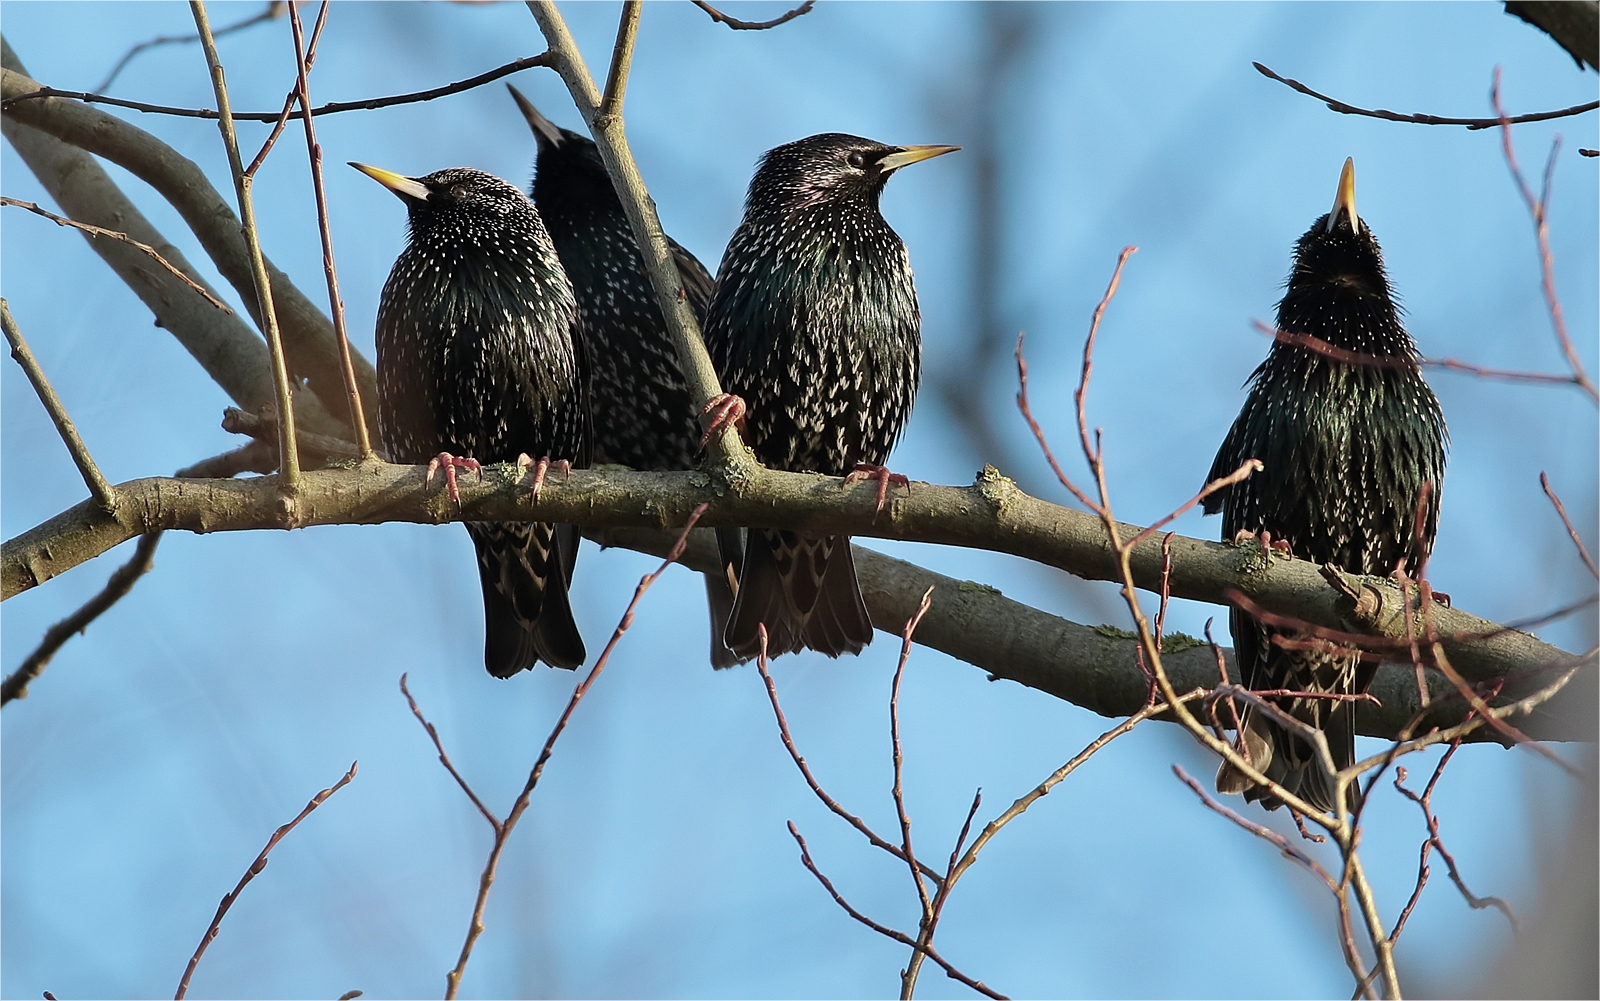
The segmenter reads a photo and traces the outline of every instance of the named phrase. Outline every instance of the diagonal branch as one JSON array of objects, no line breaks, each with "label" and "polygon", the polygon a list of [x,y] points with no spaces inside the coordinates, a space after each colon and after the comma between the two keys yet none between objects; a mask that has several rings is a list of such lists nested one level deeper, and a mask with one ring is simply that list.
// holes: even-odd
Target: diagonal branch
[{"label": "diagonal branch", "polygon": [[104,588],[75,612],[50,627],[39,645],[0,686],[0,706],[26,697],[29,684],[36,679],[60,648],[75,634],[82,633],[96,619],[130,591],[139,578],[151,569],[153,557],[162,533],[156,532],[141,537],[132,558],[112,574]]},{"label": "diagonal branch", "polygon": [[777,17],[766,21],[756,22],[746,21],[731,17],[703,0],[692,0],[695,6],[706,12],[714,22],[722,23],[734,30],[765,30],[776,27],[810,12],[814,7],[816,0],[809,0]]},{"label": "diagonal branch", "polygon": [[186,967],[175,994],[175,1001],[181,1001],[185,997],[193,974],[208,947],[218,934],[222,920],[248,883],[267,866],[269,854],[278,843],[326,800],[350,782],[357,774],[357,762],[353,762],[344,776],[332,786],[317,793],[294,819],[277,829],[233,890],[223,897],[212,921]]},{"label": "diagonal branch", "polygon": [[40,399],[79,470],[92,496],[101,509],[108,512],[113,511],[117,503],[116,491],[104,478],[82,440],[67,412],[30,350],[23,335],[11,314],[8,302],[0,297],[0,314],[6,339],[10,343],[12,356],[22,368]]}]

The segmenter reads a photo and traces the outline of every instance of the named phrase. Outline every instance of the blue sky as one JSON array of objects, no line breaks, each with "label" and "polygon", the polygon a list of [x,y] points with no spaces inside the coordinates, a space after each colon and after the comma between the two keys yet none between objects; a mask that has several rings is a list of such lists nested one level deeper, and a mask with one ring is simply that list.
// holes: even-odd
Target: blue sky
[{"label": "blue sky", "polygon": [[[572,687],[572,675],[543,670],[502,683],[481,670],[481,609],[468,540],[459,527],[384,526],[165,538],[152,573],[0,717],[0,995],[145,996],[171,991],[217,904],[274,829],[359,758],[361,775],[288,838],[231,913],[193,983],[197,997],[427,996],[441,990],[464,933],[490,831],[437,763],[395,685],[402,672],[478,792],[503,813]],[[1496,367],[1557,371],[1563,366],[1540,294],[1533,231],[1492,134],[1341,117],[1254,72],[1253,59],[1358,106],[1483,116],[1495,65],[1513,113],[1592,101],[1597,85],[1546,37],[1488,4],[1080,4],[1023,7],[1029,25],[1000,102],[1004,328],[1027,331],[1034,411],[1066,453],[1081,337],[1122,245],[1139,245],[1102,330],[1089,408],[1104,429],[1116,512],[1130,522],[1159,517],[1198,488],[1268,342],[1249,323],[1271,317],[1294,241],[1331,203],[1341,163],[1355,157],[1361,214],[1377,235],[1421,351]],[[819,864],[856,906],[889,925],[914,927],[916,902],[904,870],[820,808],[783,752],[755,671],[710,672],[699,581],[680,569],[665,575],[561,743],[504,860],[464,996],[880,996],[895,993],[906,951],[848,920],[801,866],[783,823],[797,823]],[[994,841],[950,902],[937,943],[951,961],[1012,996],[1348,996],[1328,899],[1315,881],[1205,809],[1170,776],[1173,762],[1206,780],[1214,768],[1177,728],[1151,724],[1110,747]],[[715,270],[760,152],[812,132],[846,131],[896,143],[963,143],[988,10],[965,4],[827,4],[771,33],[729,32],[686,3],[647,5],[626,110],[631,143],[668,231]],[[1593,548],[1596,522],[1596,408],[1578,393],[1433,373],[1453,441],[1433,578],[1462,608],[1503,621],[1550,610],[1593,589],[1537,484],[1546,469]],[[0,266],[11,309],[110,479],[162,474],[236,444],[216,426],[226,399],[76,235],[7,210]],[[1112,724],[1085,711],[919,648],[902,695],[907,792],[920,846],[941,858],[979,785],[988,818]],[[312,82],[318,103],[436,86],[543,49],[523,6],[336,5]],[[1474,745],[1460,752],[1435,796],[1445,836],[1474,890],[1535,910],[1540,869],[1565,830],[1571,785],[1533,755]],[[883,831],[893,828],[886,707],[896,645],[882,635],[860,659],[784,658],[774,668],[796,740],[828,790]],[[355,159],[412,174],[469,164],[527,184],[534,143],[499,84],[431,103],[318,120],[329,165]],[[973,331],[970,168],[957,153],[897,175],[882,202],[917,268],[928,379],[959,369]],[[185,4],[4,3],[4,35],[36,78],[60,88],[91,88],[134,41],[193,30]],[[1561,132],[1550,234],[1565,314],[1586,365],[1596,371],[1597,210],[1593,115],[1516,129],[1523,166],[1534,173]],[[8,538],[83,498],[83,487],[19,370],[4,366],[0,514]],[[1015,412],[1009,365],[980,390],[1008,452],[978,456],[929,389],[891,465],[917,479],[964,484],[985,459],[1058,500]],[[404,236],[400,205],[356,172],[328,167],[333,226],[353,340],[369,356],[377,295]],[[1398,950],[1403,971],[1419,988],[1464,990],[1511,939],[1499,914],[1470,911],[1438,871]],[[866,542],[1079,621],[1127,623],[1112,590],[991,553]],[[257,183],[266,253],[321,302],[320,258],[302,139],[291,129]],[[0,665],[12,670],[46,628],[97,590],[131,546],[4,604]],[[220,42],[236,108],[277,108],[292,76],[287,22],[278,20]],[[1374,801],[1365,853],[1390,923],[1411,889],[1422,832],[1414,807],[1387,791]],[[652,560],[585,547],[574,587],[579,624],[596,653]],[[136,59],[111,93],[180,106],[213,104],[198,47],[171,45]],[[128,114],[228,187],[214,124]],[[174,212],[136,178],[108,169],[193,263],[205,258]],[[609,52],[617,5],[584,3],[565,11],[591,61]],[[536,68],[513,78],[558,124],[582,127],[555,75]],[[5,195],[49,203],[9,145],[0,156]],[[1572,651],[1596,642],[1593,614],[1540,631]],[[1175,601],[1170,625],[1195,633],[1218,608]],[[930,971],[921,996],[971,996]],[[1190,513],[1177,530],[1213,538],[1218,523]],[[215,4],[219,26],[258,8]]]}]

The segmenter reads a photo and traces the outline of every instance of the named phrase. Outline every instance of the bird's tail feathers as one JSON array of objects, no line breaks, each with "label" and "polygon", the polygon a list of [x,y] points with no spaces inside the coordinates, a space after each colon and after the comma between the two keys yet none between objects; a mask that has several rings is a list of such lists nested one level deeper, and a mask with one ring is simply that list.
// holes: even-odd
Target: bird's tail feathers
[{"label": "bird's tail feathers", "polygon": [[728,647],[739,660],[753,659],[760,651],[759,625],[765,624],[768,632],[768,654],[772,657],[810,647],[831,657],[858,653],[871,639],[872,627],[858,588],[848,537],[806,538],[787,531],[752,530],[746,537],[737,595],[725,636]]},{"label": "bird's tail feathers", "polygon": [[485,610],[485,666],[494,677],[506,678],[535,665],[540,658],[556,667],[576,669],[586,657],[566,594],[572,558],[565,554],[558,527],[547,523],[495,523],[473,522],[466,525],[477,551]]}]

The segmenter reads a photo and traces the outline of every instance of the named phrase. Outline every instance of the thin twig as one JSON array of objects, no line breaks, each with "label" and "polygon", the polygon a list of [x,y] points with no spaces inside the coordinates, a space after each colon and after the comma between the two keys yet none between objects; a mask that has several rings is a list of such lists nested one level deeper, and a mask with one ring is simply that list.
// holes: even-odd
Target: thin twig
[{"label": "thin twig", "polygon": [[193,974],[205,951],[218,934],[221,922],[246,885],[267,866],[269,853],[287,834],[331,796],[353,780],[357,773],[358,763],[354,761],[345,775],[332,786],[317,793],[294,819],[278,828],[232,891],[223,897],[209,926],[187,966],[175,994],[175,1001],[182,1001],[186,994]]},{"label": "thin twig", "polygon": [[1251,321],[1257,331],[1282,343],[1312,351],[1342,363],[1367,367],[1403,369],[1413,370],[1419,367],[1438,368],[1462,372],[1483,378],[1544,384],[1580,384],[1575,376],[1556,374],[1496,369],[1463,362],[1453,358],[1436,359],[1401,355],[1374,355],[1341,348],[1309,334],[1285,331],[1259,321]]},{"label": "thin twig", "polygon": [[101,473],[78,433],[71,419],[30,350],[23,335],[10,312],[8,302],[0,297],[0,317],[6,337],[11,346],[11,354],[24,371],[44,406],[79,470],[91,494],[99,506],[107,512],[113,511],[117,502],[117,493]]},{"label": "thin twig", "polygon": [[425,718],[416,701],[409,691],[407,684],[407,674],[403,673],[400,678],[399,686],[413,715],[423,727],[434,745],[441,763],[474,805],[497,833],[501,830],[501,822],[487,807],[452,763],[433,724]]},{"label": "thin twig", "polygon": [[75,228],[93,236],[102,236],[128,244],[149,256],[158,264],[202,296],[215,307],[230,315],[234,310],[214,296],[204,287],[169,262],[154,248],[123,233],[84,223],[54,214],[34,203],[8,197],[0,196],[0,204],[22,208],[54,222],[59,226]]},{"label": "thin twig", "polygon": [[1281,76],[1259,62],[1253,62],[1253,66],[1262,74],[1286,85],[1299,92],[1323,101],[1330,110],[1343,114],[1363,116],[1398,122],[1431,125],[1463,126],[1471,130],[1480,130],[1498,126],[1504,121],[1515,123],[1534,122],[1573,116],[1600,108],[1600,101],[1587,103],[1556,111],[1527,114],[1508,119],[1496,118],[1453,118],[1422,114],[1401,114],[1385,110],[1369,110],[1356,107],[1314,91],[1298,81]]},{"label": "thin twig", "polygon": [[[783,744],[811,790],[827,808],[865,836],[872,845],[885,851],[902,861],[910,861],[901,848],[882,839],[860,818],[846,810],[824,790],[797,749],[778,699],[776,688],[768,667],[768,660],[764,648],[757,654],[757,668],[766,688],[769,700],[773,708]],[[919,862],[918,871],[939,886],[943,879],[937,871]]]},{"label": "thin twig", "polygon": [[1500,98],[1501,71],[1498,65],[1494,71],[1491,89],[1491,101],[1497,116],[1495,123],[1501,128],[1502,150],[1509,169],[1535,225],[1541,272],[1541,287],[1558,341],[1572,371],[1573,379],[1592,399],[1600,403],[1600,392],[1589,378],[1568,333],[1561,304],[1555,287],[1553,255],[1549,241],[1548,212],[1554,169],[1561,142],[1559,135],[1554,139],[1544,174],[1541,194],[1536,198],[1520,170],[1512,141],[1511,126],[1516,120],[1506,116]]},{"label": "thin twig", "polygon": [[[429,90],[385,97],[343,102],[331,102],[312,110],[312,115],[316,116],[361,110],[372,110],[428,101],[476,88],[529,68],[551,65],[548,52],[534,56],[520,58],[479,75]],[[166,106],[126,100],[88,92],[42,87],[37,90],[7,98],[0,105],[7,106],[19,101],[55,97],[116,106],[146,113],[211,120],[221,118],[217,110]],[[231,115],[235,121],[276,122],[281,115],[280,111],[267,112],[243,112]]]},{"label": "thin twig", "polygon": [[[802,863],[818,880],[834,900],[849,916],[884,936],[913,948],[918,948],[918,943],[905,934],[877,923],[854,908],[843,898],[824,874],[820,871],[811,857],[805,841],[793,822],[789,820],[788,829],[800,847]],[[930,945],[921,949],[927,956],[944,969],[948,976],[997,1001],[1009,1001],[1006,996],[995,991],[978,981],[962,973],[939,955]]]},{"label": "thin twig", "polygon": [[270,282],[259,243],[252,196],[253,179],[245,173],[240,157],[224,74],[211,32],[203,0],[191,0],[191,8],[204,49],[219,109],[219,123],[236,189],[244,238],[246,243],[261,321],[268,340],[279,420],[281,488],[292,492],[298,485],[300,473],[294,430],[294,414],[291,392]]},{"label": "thin twig", "polygon": [[1541,487],[1554,506],[1583,561],[1593,575],[1600,578],[1600,571],[1569,518],[1562,502],[1550,486],[1547,474],[1541,470],[1540,477]]},{"label": "thin twig", "polygon": [[725,24],[734,30],[766,30],[780,25],[810,12],[814,7],[816,0],[807,0],[799,6],[774,19],[761,22],[744,21],[725,14],[703,0],[693,0],[694,4],[709,15],[713,21]]},{"label": "thin twig", "polygon": [[[119,74],[133,59],[147,49],[163,45],[195,42],[199,40],[197,32],[184,35],[160,36],[138,43],[129,49],[114,66],[105,79],[92,90],[97,94],[108,89]],[[288,4],[284,0],[272,0],[263,11],[246,19],[216,30],[213,36],[219,38],[281,15]]]},{"label": "thin twig", "polygon": [[[483,918],[489,894],[496,876],[498,863],[511,834],[525,811],[558,739],[564,731],[577,707],[606,666],[612,653],[633,622],[636,607],[650,587],[683,552],[695,523],[708,506],[703,504],[695,509],[667,557],[655,571],[642,577],[622,617],[591,671],[577,687],[548,737],[521,792],[504,821],[497,824],[494,842],[479,881],[479,887],[468,931],[456,965],[447,975],[446,1000],[455,998],[477,939],[484,931]],[[444,757],[442,748],[435,735],[435,745],[440,748],[441,759],[465,790],[467,786]],[[493,815],[472,796],[480,811],[494,824]]]},{"label": "thin twig", "polygon": [[[1506,917],[1514,933],[1518,931],[1518,922],[1508,903],[1499,897],[1478,897],[1471,892],[1462,879],[1455,859],[1443,844],[1439,830],[1439,820],[1430,807],[1432,794],[1446,766],[1461,744],[1457,739],[1442,757],[1424,791],[1420,796],[1402,784],[1407,776],[1404,768],[1398,768],[1394,786],[1399,792],[1419,806],[1423,813],[1428,833],[1421,850],[1423,874],[1427,869],[1426,861],[1430,846],[1446,860],[1450,878],[1471,908],[1476,909],[1496,908]],[[1419,878],[1418,893],[1426,876]],[[1406,914],[1409,914],[1412,904],[1408,903]],[[1397,923],[1396,938],[1400,928]]]},{"label": "thin twig", "polygon": [[36,649],[0,685],[0,706],[26,696],[28,685],[40,674],[60,648],[75,634],[84,632],[89,624],[129,592],[140,577],[150,570],[161,532],[157,531],[141,537],[132,558],[112,574],[104,588],[75,612],[50,627]]},{"label": "thin twig", "polygon": [[902,648],[892,682],[890,704],[893,782],[891,791],[901,832],[904,855],[918,895],[922,915],[918,940],[902,977],[901,999],[909,1001],[913,994],[923,955],[922,947],[931,941],[935,918],[934,906],[920,875],[911,837],[911,821],[905,806],[902,781],[903,771],[903,756],[900,738],[898,702],[904,671],[910,656],[915,629],[929,609],[934,588],[930,586],[924,593],[916,611],[907,622],[902,632]]},{"label": "thin twig", "polygon": [[[296,85],[287,92],[280,112],[267,138],[245,171],[246,176],[254,177],[283,133],[300,96],[297,77]],[[326,22],[326,7],[320,12],[312,33],[309,45],[304,46],[303,60],[308,74],[314,66],[322,30]],[[299,54],[302,46],[296,41],[297,61],[301,58]]]},{"label": "thin twig", "polygon": [[[309,156],[331,313],[357,446],[362,460],[372,459],[374,453],[369,436],[346,329],[344,307],[339,289],[322,167],[322,149],[316,138],[313,116],[305,115],[303,119]],[[303,31],[298,12],[291,2],[289,12],[297,65],[299,102],[302,109],[311,107],[308,77],[313,53],[303,47]],[[314,30],[313,46],[325,23],[331,5],[330,0],[323,0]]]}]

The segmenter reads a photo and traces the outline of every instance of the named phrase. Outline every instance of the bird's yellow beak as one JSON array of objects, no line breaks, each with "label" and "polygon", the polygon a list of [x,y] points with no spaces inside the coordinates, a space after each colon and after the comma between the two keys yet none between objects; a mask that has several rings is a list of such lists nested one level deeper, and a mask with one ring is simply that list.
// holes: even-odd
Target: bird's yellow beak
[{"label": "bird's yellow beak", "polygon": [[564,139],[558,127],[551,122],[515,87],[508,83],[507,87],[529,125],[539,139],[547,141],[553,146],[559,148],[562,144]]},{"label": "bird's yellow beak", "polygon": [[386,170],[357,162],[349,162],[349,165],[369,176],[404,200],[427,201],[430,193],[427,187],[415,179]]},{"label": "bird's yellow beak", "polygon": [[1353,158],[1347,158],[1342,169],[1335,202],[1328,216],[1327,231],[1332,232],[1341,216],[1348,218],[1353,233],[1360,234],[1360,222],[1356,208]]},{"label": "bird's yellow beak", "polygon": [[918,145],[902,147],[896,152],[882,157],[879,161],[881,171],[886,174],[905,166],[962,149],[958,146],[948,145]]}]

